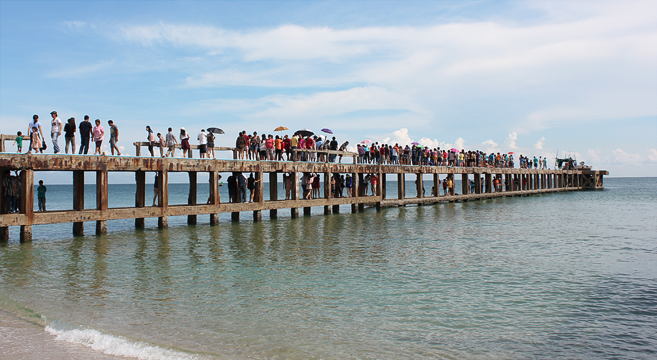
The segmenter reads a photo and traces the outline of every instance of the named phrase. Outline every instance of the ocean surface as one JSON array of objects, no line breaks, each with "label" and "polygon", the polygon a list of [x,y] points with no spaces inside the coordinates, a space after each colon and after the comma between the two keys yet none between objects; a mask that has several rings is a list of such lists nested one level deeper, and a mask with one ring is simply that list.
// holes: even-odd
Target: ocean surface
[{"label": "ocean surface", "polygon": [[[157,230],[157,219],[146,219],[146,229],[134,230],[134,220],[108,221],[108,235],[94,236],[94,223],[85,223],[86,236],[72,237],[72,224],[35,226],[33,243],[19,244],[18,229],[12,227],[10,243],[0,245],[0,328],[3,334],[0,357],[29,358],[21,349],[53,342],[48,359],[104,359],[120,356],[148,359],[538,359],[566,358],[589,359],[657,359],[657,178],[606,178],[604,190],[571,192],[455,203],[373,209],[352,215],[346,205],[340,213],[324,217],[322,208],[313,208],[313,215],[291,220],[288,210],[279,210],[279,219],[270,220],[264,211],[262,222],[254,223],[249,213],[243,213],[241,222],[230,222],[229,214],[221,214],[219,226],[209,226],[209,216],[199,216],[199,225],[186,226],[186,217],[169,218],[169,229]],[[71,186],[48,185],[48,209],[70,209],[73,203]],[[110,185],[110,207],[134,205],[134,185]],[[188,186],[184,184],[171,184],[170,203],[186,203]],[[95,207],[95,189],[87,185],[86,207]],[[199,181],[199,203],[207,197],[207,188]],[[396,195],[396,183],[388,181],[389,198]],[[412,196],[415,184],[407,182],[407,196]],[[424,184],[428,195],[431,182]]]}]

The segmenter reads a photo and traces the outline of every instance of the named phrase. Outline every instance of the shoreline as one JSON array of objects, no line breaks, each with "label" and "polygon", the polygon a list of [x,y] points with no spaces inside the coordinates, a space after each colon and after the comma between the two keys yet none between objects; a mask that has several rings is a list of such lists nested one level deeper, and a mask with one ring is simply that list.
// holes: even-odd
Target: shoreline
[{"label": "shoreline", "polygon": [[48,333],[45,328],[22,318],[4,310],[0,310],[0,332],[4,335],[0,337],[0,346],[3,350],[3,356],[16,360],[31,360],[36,359],[63,360],[67,359],[74,360],[86,360],[90,359],[99,360],[105,360],[126,359],[126,357],[113,356],[105,354],[82,345],[59,340],[54,336]]}]

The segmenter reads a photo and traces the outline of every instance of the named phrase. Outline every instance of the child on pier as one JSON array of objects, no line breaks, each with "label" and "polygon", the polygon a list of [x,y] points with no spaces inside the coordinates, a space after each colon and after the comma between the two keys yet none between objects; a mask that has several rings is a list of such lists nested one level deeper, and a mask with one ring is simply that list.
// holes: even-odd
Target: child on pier
[{"label": "child on pier", "polygon": [[37,127],[33,127],[30,135],[31,141],[31,147],[28,152],[30,155],[33,149],[36,152],[41,151],[42,153],[42,146],[39,135]]},{"label": "child on pier", "polygon": [[19,131],[17,132],[17,136],[13,145],[17,145],[17,153],[21,153],[22,151],[22,144],[23,138],[22,133],[23,132]]}]

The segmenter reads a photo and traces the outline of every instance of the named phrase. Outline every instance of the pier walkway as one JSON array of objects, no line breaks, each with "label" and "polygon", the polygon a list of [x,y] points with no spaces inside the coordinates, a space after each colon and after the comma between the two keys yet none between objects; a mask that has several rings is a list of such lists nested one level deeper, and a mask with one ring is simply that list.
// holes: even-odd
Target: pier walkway
[{"label": "pier walkway", "polygon": [[[355,164],[312,162],[264,161],[183,158],[126,157],[75,155],[17,154],[0,153],[0,242],[9,240],[9,226],[20,226],[20,241],[32,241],[32,225],[62,223],[73,223],[73,235],[83,235],[84,222],[96,221],[96,235],[107,232],[107,220],[135,219],[135,227],[144,227],[144,219],[157,217],[159,228],[168,227],[168,216],[188,216],[188,224],[196,224],[197,215],[210,215],[210,225],[218,224],[218,213],[231,213],[232,219],[238,221],[242,212],[252,212],[254,221],[262,221],[262,211],[269,211],[270,218],[275,218],[279,210],[290,209],[292,218],[298,217],[300,207],[306,215],[310,215],[312,207],[324,206],[324,214],[338,213],[341,205],[351,205],[351,212],[363,211],[364,206],[384,207],[475,200],[488,198],[603,188],[603,176],[609,173],[603,170],[545,170],[531,169]],[[73,201],[71,210],[34,212],[34,171],[72,172]],[[256,182],[254,203],[220,203],[218,187],[219,173],[254,173],[256,180],[269,180]],[[110,172],[133,172],[136,180],[135,206],[126,208],[108,208],[108,176]],[[440,176],[453,180],[457,178],[461,180],[460,194],[456,195],[453,187],[450,195],[442,196],[427,190],[428,196],[419,191],[417,196],[406,197],[405,182],[409,175],[419,189],[423,189],[425,181],[437,189],[441,188]],[[187,173],[189,180],[189,196],[187,205],[168,205],[168,179],[170,173]],[[3,178],[16,169],[20,172],[20,213],[7,213],[7,201],[2,188]],[[323,174],[324,187],[320,198],[305,201],[301,192],[300,179],[304,172]],[[353,197],[333,198],[329,179],[335,174],[350,174],[353,179]],[[146,172],[157,172],[159,181],[157,206],[146,206]],[[84,178],[91,171],[96,179],[96,208],[84,209]],[[197,177],[200,172],[209,173],[209,204],[197,202]],[[279,174],[288,173],[294,179],[290,200],[278,200],[278,186],[283,186]],[[375,174],[380,179],[376,186],[376,194],[367,196],[362,188],[366,174]],[[386,184],[386,175],[395,176],[398,183],[396,194],[388,194]],[[269,186],[269,199],[264,199],[264,186]],[[495,179],[499,179],[501,184],[498,190],[493,186]],[[470,192],[470,181],[474,182],[474,193]],[[431,180],[423,179],[428,173]]]}]

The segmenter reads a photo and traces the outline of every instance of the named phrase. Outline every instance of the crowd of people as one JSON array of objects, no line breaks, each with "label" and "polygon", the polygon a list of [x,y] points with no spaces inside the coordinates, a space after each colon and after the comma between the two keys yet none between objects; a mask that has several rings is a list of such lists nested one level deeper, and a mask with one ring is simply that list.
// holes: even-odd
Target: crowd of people
[{"label": "crowd of people", "polygon": [[[433,166],[513,168],[515,164],[513,152],[505,153],[487,153],[477,150],[467,150],[432,148],[415,143],[408,145],[371,143],[366,141],[356,145],[357,162],[363,164],[379,164]],[[341,162],[343,155],[352,156],[348,151],[349,142],[345,141],[340,145],[334,136],[330,139],[326,136],[298,133],[291,136],[253,133],[249,135],[246,131],[240,131],[235,142],[236,159],[267,161]],[[78,154],[88,154],[90,141],[95,145],[94,154],[103,154],[102,147],[107,132],[98,118],[92,124],[88,115],[84,115],[84,120],[77,127],[75,118],[69,118],[64,125],[56,111],[52,111],[50,135],[54,154],[62,153],[58,139],[64,132],[65,144],[64,153],[76,154],[76,132],[79,132],[80,144]],[[169,127],[166,134],[156,133],[150,126],[146,126],[146,134],[147,146],[151,156],[155,156],[154,148],[159,148],[159,157],[175,157],[176,149],[181,148],[183,157],[189,157],[191,150],[190,140],[191,136],[183,126],[178,134],[174,134],[173,128]],[[28,127],[27,138],[30,142],[27,153],[36,152],[42,153],[48,148],[38,114],[34,116]],[[216,158],[215,149],[216,135],[211,131],[202,128],[197,137],[200,158]],[[519,168],[547,169],[547,159],[542,157],[530,159],[530,157],[519,155]],[[121,155],[118,145],[119,133],[118,127],[112,120],[108,120],[110,150],[112,155]],[[15,143],[19,152],[22,152],[23,133],[18,131]]]}]

